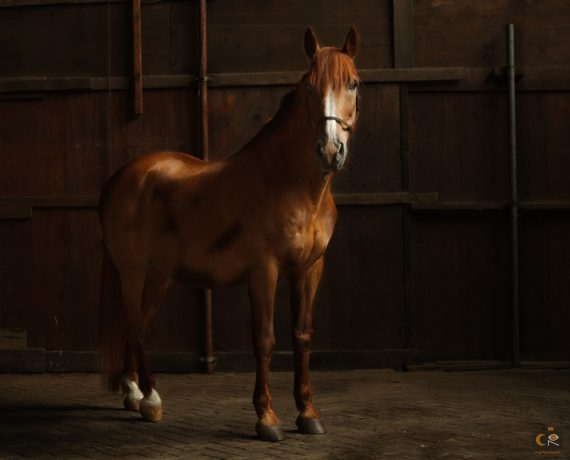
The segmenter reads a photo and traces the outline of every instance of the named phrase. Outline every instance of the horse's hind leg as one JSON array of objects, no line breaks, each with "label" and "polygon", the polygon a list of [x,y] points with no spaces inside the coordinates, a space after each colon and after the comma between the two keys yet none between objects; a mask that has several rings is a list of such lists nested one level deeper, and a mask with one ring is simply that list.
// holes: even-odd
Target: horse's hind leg
[{"label": "horse's hind leg", "polygon": [[[157,308],[163,299],[170,283],[170,279],[161,273],[152,269],[149,269],[146,276],[143,293],[142,304],[142,316],[141,341],[153,317]],[[155,381],[147,370],[146,375],[150,377],[150,383],[152,387],[150,393],[145,392],[145,397],[141,400],[140,407],[141,415],[146,419],[152,421],[159,421],[162,417],[162,403],[159,395],[155,388]],[[143,378],[139,370],[139,380]],[[143,356],[144,362],[146,366],[146,360]],[[143,388],[142,380],[141,382],[141,388]]]},{"label": "horse's hind leg", "polygon": [[319,258],[305,275],[291,281],[291,297],[293,321],[293,336],[295,367],[294,372],[294,395],[299,414],[295,423],[302,434],[322,434],[326,431],[312,402],[312,391],[309,373],[309,354],[313,334],[312,321],[312,313],[313,303],[320,280],[323,267],[323,258]]},{"label": "horse's hind leg", "polygon": [[[150,372],[143,349],[143,339],[145,322],[143,312],[143,293],[145,286],[147,268],[140,264],[145,268],[130,269],[132,266],[122,270],[118,267],[120,275],[125,313],[126,337],[126,345],[125,356],[128,360],[129,355],[134,356],[140,389],[144,396],[140,401],[140,411],[142,416],[149,421],[159,421],[162,417],[162,401],[154,388],[155,384],[154,379]],[[129,366],[126,360],[125,365]]]},{"label": "horse's hind leg", "polygon": [[121,386],[124,397],[123,402],[125,409],[136,412],[140,412],[140,401],[144,396],[138,385],[138,375],[136,369],[136,363],[129,341],[125,345],[123,373],[121,382]]}]

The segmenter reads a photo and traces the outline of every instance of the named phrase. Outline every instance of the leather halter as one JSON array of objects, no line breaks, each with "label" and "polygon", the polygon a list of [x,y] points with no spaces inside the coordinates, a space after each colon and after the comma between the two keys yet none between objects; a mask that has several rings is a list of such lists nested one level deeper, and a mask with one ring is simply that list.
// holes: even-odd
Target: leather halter
[{"label": "leather halter", "polygon": [[336,122],[341,125],[341,126],[344,131],[349,131],[347,132],[352,133],[353,128],[352,124],[350,124],[345,120],[341,118],[333,116],[323,116],[317,125],[318,126],[323,123],[330,120]]}]

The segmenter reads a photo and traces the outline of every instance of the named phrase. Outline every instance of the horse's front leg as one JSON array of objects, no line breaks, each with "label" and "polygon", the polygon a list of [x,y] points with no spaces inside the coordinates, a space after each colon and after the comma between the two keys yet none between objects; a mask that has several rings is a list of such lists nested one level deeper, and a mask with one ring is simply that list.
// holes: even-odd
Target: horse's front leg
[{"label": "horse's front leg", "polygon": [[269,385],[269,379],[270,363],[275,343],[273,319],[274,300],[278,274],[277,267],[272,265],[259,270],[252,274],[249,283],[249,293],[252,312],[252,330],[253,348],[256,361],[256,380],[253,398],[253,402],[258,418],[256,426],[256,432],[261,440],[276,442],[281,441],[284,437],[280,422],[273,409]]},{"label": "horse's front leg", "polygon": [[291,294],[293,329],[293,336],[295,367],[294,388],[294,396],[299,414],[295,423],[302,434],[324,434],[326,430],[320,419],[319,415],[312,402],[312,392],[309,371],[309,361],[310,347],[313,335],[312,320],[312,312],[313,304],[322,273],[324,262],[322,257],[314,263],[307,273],[291,280]]}]

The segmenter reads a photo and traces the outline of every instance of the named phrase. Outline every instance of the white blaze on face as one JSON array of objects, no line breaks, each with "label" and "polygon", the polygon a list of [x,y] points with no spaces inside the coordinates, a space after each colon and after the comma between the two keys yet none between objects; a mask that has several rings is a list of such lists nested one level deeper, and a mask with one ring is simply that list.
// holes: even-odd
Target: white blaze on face
[{"label": "white blaze on face", "polygon": [[[331,87],[332,86],[328,86],[325,96],[324,105],[324,113],[325,117],[336,117],[336,101],[334,93]],[[336,122],[333,120],[326,120],[326,127],[327,141],[330,143],[336,141]]]}]

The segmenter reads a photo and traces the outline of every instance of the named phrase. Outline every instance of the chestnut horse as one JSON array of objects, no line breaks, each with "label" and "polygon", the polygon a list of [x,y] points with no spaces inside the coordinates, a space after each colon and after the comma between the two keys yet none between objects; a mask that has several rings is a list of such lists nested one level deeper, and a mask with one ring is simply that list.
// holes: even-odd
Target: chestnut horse
[{"label": "chestnut horse", "polygon": [[100,219],[106,251],[106,266],[114,271],[120,301],[116,304],[101,299],[102,362],[114,389],[122,385],[127,409],[138,410],[146,420],[157,421],[162,418],[162,404],[144,356],[143,347],[144,332],[156,307],[163,298],[171,279],[204,289],[247,282],[252,314],[253,348],[256,361],[256,378],[253,401],[258,418],[256,431],[262,440],[277,441],[284,439],[279,420],[273,409],[269,386],[269,368],[274,345],[273,310],[277,282],[285,277],[290,283],[293,318],[294,368],[294,396],[299,413],[296,423],[301,433],[319,434],[326,432],[312,401],[309,373],[309,351],[312,335],[312,306],[323,268],[323,256],[333,232],[337,213],[330,187],[333,174],[342,168],[348,153],[348,142],[357,118],[359,77],[353,61],[358,45],[357,32],[351,27],[342,49],[320,46],[310,27],[305,33],[305,51],[311,61],[310,68],[293,90],[285,96],[277,113],[250,142],[234,155],[220,161],[205,162],[184,153],[160,152],[139,156],[124,166],[108,180],[100,197]]}]

